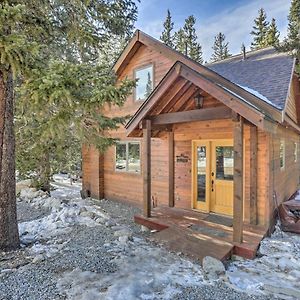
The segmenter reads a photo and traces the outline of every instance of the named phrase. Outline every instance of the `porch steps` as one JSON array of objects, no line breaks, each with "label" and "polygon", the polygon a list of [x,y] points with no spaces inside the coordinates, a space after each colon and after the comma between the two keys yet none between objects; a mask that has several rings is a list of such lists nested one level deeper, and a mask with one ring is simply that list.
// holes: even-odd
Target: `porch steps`
[{"label": "porch steps", "polygon": [[146,218],[140,215],[136,215],[134,219],[136,223],[157,231],[152,235],[150,239],[163,245],[170,250],[176,252],[180,252],[194,259],[199,260],[202,264],[202,259],[206,256],[212,256],[223,261],[230,258],[232,254],[236,254],[245,258],[252,259],[256,256],[257,251],[261,241],[266,234],[266,230],[258,226],[244,225],[244,239],[243,243],[233,243],[233,228],[227,226],[206,221],[207,215],[199,212],[184,209],[165,207],[163,206],[152,209],[152,218]]},{"label": "porch steps", "polygon": [[201,264],[204,257],[208,255],[216,258],[222,261],[229,259],[232,255],[234,246],[231,244],[226,242],[213,239],[208,236],[203,235],[195,232],[187,228],[183,229],[178,227],[170,227],[159,232],[154,234],[151,238],[152,240],[161,244],[168,249],[175,252],[180,252],[193,259],[198,260]]}]

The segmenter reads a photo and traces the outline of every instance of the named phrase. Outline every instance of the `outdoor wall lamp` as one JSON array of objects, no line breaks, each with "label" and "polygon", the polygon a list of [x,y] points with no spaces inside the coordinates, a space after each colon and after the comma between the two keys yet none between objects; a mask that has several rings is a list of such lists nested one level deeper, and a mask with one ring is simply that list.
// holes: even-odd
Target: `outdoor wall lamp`
[{"label": "outdoor wall lamp", "polygon": [[196,109],[201,109],[203,106],[204,97],[200,94],[199,93],[196,97],[195,95],[194,102],[195,100],[195,105]]}]

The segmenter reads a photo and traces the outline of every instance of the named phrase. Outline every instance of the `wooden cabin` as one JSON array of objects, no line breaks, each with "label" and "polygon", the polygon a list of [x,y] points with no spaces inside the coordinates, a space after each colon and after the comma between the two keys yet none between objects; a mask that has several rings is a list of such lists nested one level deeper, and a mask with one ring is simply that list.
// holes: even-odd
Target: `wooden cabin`
[{"label": "wooden cabin", "polygon": [[153,207],[169,207],[204,213],[229,216],[233,218],[233,240],[241,243],[243,239],[243,225],[258,225],[268,230],[274,223],[274,210],[278,204],[290,198],[298,190],[300,170],[299,144],[300,120],[300,92],[299,79],[294,71],[295,59],[284,53],[278,53],[272,47],[246,53],[246,57],[238,55],[216,63],[201,65],[142,32],[137,31],[114,66],[119,81],[125,78],[139,79],[136,88],[123,107],[107,107],[104,112],[108,116],[117,116],[132,115],[126,126],[109,134],[119,140],[116,146],[112,146],[104,153],[98,153],[94,148],[83,147],[83,189],[88,190],[92,197],[128,202],[143,207],[144,218],[150,218]]}]

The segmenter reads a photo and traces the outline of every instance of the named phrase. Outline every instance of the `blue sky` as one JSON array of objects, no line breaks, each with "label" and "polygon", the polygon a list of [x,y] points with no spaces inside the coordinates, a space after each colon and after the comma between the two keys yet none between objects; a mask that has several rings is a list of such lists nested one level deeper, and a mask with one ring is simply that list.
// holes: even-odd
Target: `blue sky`
[{"label": "blue sky", "polygon": [[280,37],[282,38],[286,35],[287,17],[290,5],[290,0],[142,0],[138,5],[139,12],[136,27],[158,39],[162,31],[167,9],[170,9],[174,24],[175,30],[183,26],[186,17],[192,14],[197,18],[196,26],[198,37],[203,49],[205,60],[209,60],[212,50],[211,48],[216,34],[221,31],[225,34],[227,39],[231,53],[235,54],[240,52],[241,44],[244,43],[248,49],[252,39],[249,33],[252,29],[253,21],[258,14],[258,9],[262,7],[266,10],[267,16],[270,21],[273,16],[276,19],[277,25],[281,33]]}]

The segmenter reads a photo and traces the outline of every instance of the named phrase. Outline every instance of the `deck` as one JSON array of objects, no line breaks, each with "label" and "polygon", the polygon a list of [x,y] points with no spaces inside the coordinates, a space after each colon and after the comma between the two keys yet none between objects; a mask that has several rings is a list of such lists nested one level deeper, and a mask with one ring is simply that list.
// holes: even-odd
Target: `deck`
[{"label": "deck", "polygon": [[209,255],[223,261],[230,258],[232,254],[236,254],[245,258],[253,259],[256,255],[257,250],[261,241],[266,234],[266,230],[261,227],[257,226],[244,225],[244,238],[243,243],[233,243],[233,231],[231,218],[210,214],[201,213],[196,211],[162,206],[152,209],[152,218],[146,218],[140,215],[135,215],[135,222],[154,230],[158,231],[151,236],[152,240],[163,245],[171,251],[180,252],[188,256],[201,262],[204,257]]}]

